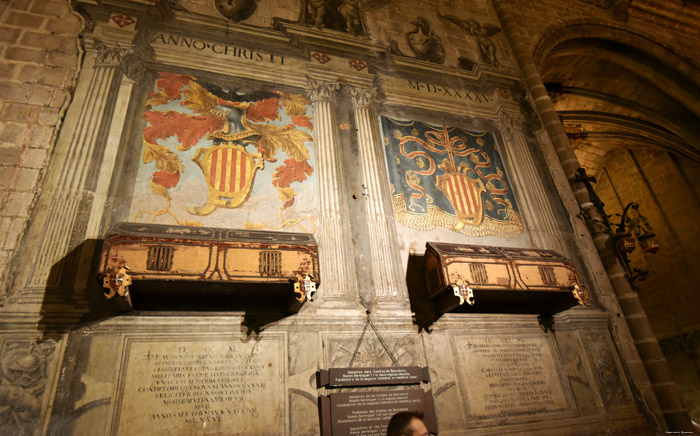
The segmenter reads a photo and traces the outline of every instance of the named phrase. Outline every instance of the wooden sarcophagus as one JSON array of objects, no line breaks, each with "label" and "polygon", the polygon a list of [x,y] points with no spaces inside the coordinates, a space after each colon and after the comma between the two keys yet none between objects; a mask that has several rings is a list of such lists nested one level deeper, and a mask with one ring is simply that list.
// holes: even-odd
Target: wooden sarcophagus
[{"label": "wooden sarcophagus", "polygon": [[427,298],[432,301],[438,312],[445,313],[461,306],[460,310],[476,312],[527,313],[553,314],[578,305],[587,305],[588,294],[581,286],[572,262],[552,250],[508,248],[427,242],[425,257],[425,271]]},{"label": "wooden sarcophagus", "polygon": [[289,313],[296,313],[304,302],[314,299],[316,288],[320,283],[317,245],[312,235],[301,233],[273,232],[131,223],[118,223],[109,230],[104,241],[100,270],[107,298],[123,297],[131,308],[150,310],[236,310],[254,308],[262,310],[276,310],[280,308]]}]

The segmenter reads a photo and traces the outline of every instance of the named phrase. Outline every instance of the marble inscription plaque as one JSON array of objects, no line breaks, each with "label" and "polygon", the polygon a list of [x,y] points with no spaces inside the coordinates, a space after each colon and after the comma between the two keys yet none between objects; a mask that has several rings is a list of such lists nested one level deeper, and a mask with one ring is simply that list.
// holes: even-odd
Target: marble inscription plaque
[{"label": "marble inscription plaque", "polygon": [[283,435],[284,409],[283,345],[281,340],[267,339],[245,343],[235,340],[212,340],[207,338],[199,340],[162,341],[127,339],[120,387],[112,434],[129,435],[231,434]]},{"label": "marble inscription plaque", "polygon": [[486,336],[475,335],[454,337],[463,382],[464,381],[469,413],[473,418],[482,418],[524,415],[560,411],[569,408],[561,383],[552,349],[546,337],[530,335],[496,335],[490,334]]}]

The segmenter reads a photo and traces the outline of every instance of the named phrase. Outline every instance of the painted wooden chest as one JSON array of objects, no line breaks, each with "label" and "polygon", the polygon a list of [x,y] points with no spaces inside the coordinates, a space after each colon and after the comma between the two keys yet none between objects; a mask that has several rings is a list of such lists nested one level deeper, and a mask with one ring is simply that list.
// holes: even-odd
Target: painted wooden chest
[{"label": "painted wooden chest", "polygon": [[305,301],[313,300],[316,288],[320,283],[317,243],[311,234],[239,230],[219,228],[173,226],[131,223],[118,223],[109,230],[105,238],[100,267],[107,299],[119,295],[126,298],[132,308],[144,303],[148,309],[168,308],[179,301],[185,306],[177,309],[187,309],[187,305],[198,306],[205,302],[220,310],[230,310],[257,302],[263,308],[281,304],[290,312],[296,312]]},{"label": "painted wooden chest", "polygon": [[587,293],[581,286],[572,262],[552,250],[507,248],[427,242],[425,257],[425,270],[427,297],[433,302],[438,312],[448,312],[460,306],[470,306],[465,310],[478,312],[533,313],[553,314],[579,304],[587,304]]}]

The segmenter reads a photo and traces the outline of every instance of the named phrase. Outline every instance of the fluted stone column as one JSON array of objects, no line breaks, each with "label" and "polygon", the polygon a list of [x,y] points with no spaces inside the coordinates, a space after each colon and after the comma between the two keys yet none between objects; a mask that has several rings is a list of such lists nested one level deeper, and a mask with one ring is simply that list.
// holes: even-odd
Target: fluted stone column
[{"label": "fluted stone column", "polygon": [[498,121],[499,128],[507,145],[506,149],[510,159],[517,167],[509,176],[516,181],[518,186],[528,187],[520,193],[524,202],[522,209],[527,228],[535,245],[540,248],[551,249],[570,257],[565,243],[554,219],[554,215],[538,174],[537,168],[530,153],[524,133],[524,121],[522,116],[503,114]]},{"label": "fluted stone column", "polygon": [[[42,195],[49,202],[42,212],[41,227],[33,231],[34,235],[30,241],[37,244],[35,268],[26,282],[27,288],[55,287],[62,283],[61,279],[66,273],[65,257],[88,238],[93,239],[97,238],[118,149],[125,120],[126,110],[134,82],[121,73],[128,70],[133,77],[146,69],[131,58],[129,67],[124,64],[133,55],[129,50],[106,45],[96,41],[87,48],[76,94],[63,126]],[[77,288],[83,289],[85,285],[76,283],[88,272],[92,251],[83,247],[79,252],[74,252],[69,272]]]},{"label": "fluted stone column", "polygon": [[338,133],[337,92],[340,88],[339,84],[309,79],[308,84],[308,93],[313,106],[314,128],[321,211],[319,234],[319,262],[322,282],[319,291],[319,297],[315,304],[320,309],[359,309],[360,307],[351,234],[348,218],[347,194],[340,161],[340,142]]},{"label": "fluted stone column", "polygon": [[[671,378],[667,364],[638,296],[626,280],[623,269],[614,253],[613,242],[599,223],[602,222],[601,216],[593,204],[585,184],[575,176],[580,165],[561,123],[530,52],[525,36],[521,33],[507,0],[493,0],[494,6],[527,84],[537,110],[544,124],[583,216],[587,217],[591,235],[618,300],[627,325],[636,347],[669,430],[694,432],[692,422],[682,402],[679,390]],[[632,370],[637,371],[636,361],[627,361]]]},{"label": "fluted stone column", "polygon": [[359,146],[363,178],[366,189],[366,207],[369,243],[371,255],[372,275],[375,293],[373,304],[375,310],[379,311],[394,310],[409,310],[408,294],[401,261],[398,240],[390,197],[390,192],[377,116],[372,105],[375,89],[349,88],[357,130],[357,142]]}]

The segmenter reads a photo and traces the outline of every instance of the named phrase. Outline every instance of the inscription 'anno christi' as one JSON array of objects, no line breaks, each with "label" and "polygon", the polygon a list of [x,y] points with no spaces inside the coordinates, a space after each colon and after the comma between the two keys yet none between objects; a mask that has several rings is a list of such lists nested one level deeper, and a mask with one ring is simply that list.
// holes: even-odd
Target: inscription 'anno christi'
[{"label": "inscription 'anno christi'", "polygon": [[282,65],[286,64],[284,56],[276,55],[259,51],[260,50],[249,49],[217,43],[213,43],[197,39],[171,35],[161,33],[154,38],[153,42],[173,46],[190,49],[194,51],[208,52],[229,57],[239,58],[257,62],[264,62]]}]

